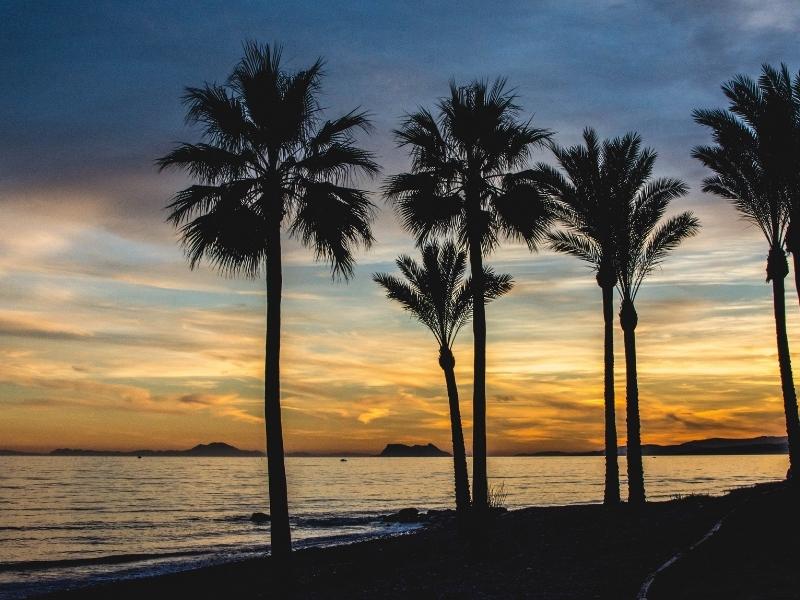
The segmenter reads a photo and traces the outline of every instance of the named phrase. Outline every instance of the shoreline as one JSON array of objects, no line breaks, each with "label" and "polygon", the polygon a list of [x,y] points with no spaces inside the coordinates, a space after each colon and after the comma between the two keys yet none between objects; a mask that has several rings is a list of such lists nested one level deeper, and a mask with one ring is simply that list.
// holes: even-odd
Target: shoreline
[{"label": "shoreline", "polygon": [[[716,538],[723,535],[735,539],[738,531],[769,538],[752,542],[768,549],[771,562],[756,571],[766,578],[765,570],[775,569],[787,586],[800,585],[800,576],[782,566],[782,559],[797,565],[798,551],[790,546],[786,529],[752,527],[761,514],[797,528],[797,518],[785,515],[796,503],[785,483],[770,483],[735,490],[723,496],[693,496],[650,504],[637,511],[624,506],[611,509],[597,504],[524,508],[495,516],[480,544],[458,532],[453,521],[440,521],[412,532],[323,548],[302,549],[293,553],[290,570],[266,556],[152,577],[124,580],[81,589],[61,591],[35,597],[56,600],[147,597],[151,600],[179,597],[204,598],[258,598],[264,596],[327,598],[409,597],[451,597],[455,596],[557,598],[635,598],[646,578],[677,553],[687,553],[674,565],[656,575],[648,598],[707,597],[783,597],[779,596],[714,595],[713,589],[704,596],[677,596],[674,591],[682,589],[679,567],[691,570],[695,553],[713,553],[703,561],[731,572],[718,577],[737,590],[757,589],[762,582],[755,575],[732,586],[737,574],[754,572],[737,566],[739,561],[754,559],[733,542],[719,549]],[[686,551],[727,515],[731,515],[708,541],[691,551]]]}]

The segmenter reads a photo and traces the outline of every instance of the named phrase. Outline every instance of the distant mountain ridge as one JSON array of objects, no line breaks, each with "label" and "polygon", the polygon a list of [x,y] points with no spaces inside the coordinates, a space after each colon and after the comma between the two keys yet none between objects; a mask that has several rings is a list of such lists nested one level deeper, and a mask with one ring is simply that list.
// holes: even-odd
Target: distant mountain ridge
[{"label": "distant mountain ridge", "polygon": [[263,457],[265,453],[255,450],[242,450],[226,443],[220,442],[212,442],[208,444],[199,444],[187,450],[153,450],[145,449],[129,451],[86,450],[82,449],[60,448],[45,454],[18,452],[11,450],[0,450],[0,455],[33,455],[56,456],[124,456],[173,457]]},{"label": "distant mountain ridge", "polygon": [[[785,436],[761,436],[753,438],[713,438],[698,440],[672,445],[643,444],[643,454],[652,456],[675,455],[784,454],[788,452],[788,442]],[[222,442],[213,442],[208,444],[199,444],[187,450],[153,450],[115,451],[60,448],[47,453],[41,453],[0,449],[0,456],[126,456],[199,457],[264,457],[264,453],[257,450],[243,450]],[[388,444],[378,456],[383,457],[401,456],[410,457],[446,457],[450,454],[430,443],[422,445]],[[515,454],[518,456],[603,456],[603,450],[573,451],[548,450]],[[329,456],[368,456],[367,454],[347,453],[338,453]],[[320,456],[312,453],[296,452],[286,456]],[[619,447],[618,454],[625,456],[626,447]]]},{"label": "distant mountain ridge", "polygon": [[378,456],[383,457],[447,457],[452,455],[440,449],[431,443],[424,445],[408,445],[394,443],[396,444],[388,444]]},{"label": "distant mountain ridge", "polygon": [[[691,441],[679,444],[671,445],[643,444],[642,449],[643,454],[651,456],[680,455],[726,455],[749,454],[783,454],[788,453],[788,442],[786,436],[761,436],[753,438],[713,438]],[[595,450],[591,451],[574,452],[564,451],[543,451],[528,453],[521,453],[517,456],[596,456],[604,454],[602,450]],[[623,446],[618,449],[618,454],[624,456],[627,449]]]}]

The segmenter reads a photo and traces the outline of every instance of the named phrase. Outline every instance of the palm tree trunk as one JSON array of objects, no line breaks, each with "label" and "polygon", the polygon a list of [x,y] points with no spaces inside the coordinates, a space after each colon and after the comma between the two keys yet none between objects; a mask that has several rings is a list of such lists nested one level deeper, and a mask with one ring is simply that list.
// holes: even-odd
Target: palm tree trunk
[{"label": "palm tree trunk", "polygon": [[486,359],[486,326],[484,292],[485,283],[483,275],[482,252],[479,232],[470,231],[469,250],[473,297],[473,317],[472,321],[474,342],[473,429],[473,507],[479,513],[485,511],[488,507],[487,449],[486,442],[486,402],[485,381]]},{"label": "palm tree trunk", "polygon": [[287,558],[291,551],[291,543],[288,508],[288,501],[281,419],[280,396],[280,379],[279,375],[282,279],[281,256],[280,225],[278,221],[268,234],[266,266],[267,308],[265,378],[265,410],[268,474],[271,524],[271,550],[273,557]]},{"label": "palm tree trunk", "polygon": [[800,247],[797,251],[792,252],[793,265],[794,275],[796,290],[798,297],[799,302],[800,300]]},{"label": "palm tree trunk", "polygon": [[626,403],[627,437],[627,466],[629,491],[628,502],[632,505],[640,505],[645,503],[645,492],[641,444],[637,368],[636,355],[635,329],[638,322],[638,318],[633,303],[630,299],[623,299],[620,315],[620,319],[624,334],[625,357],[626,363]]},{"label": "palm tree trunk", "polygon": [[800,218],[800,214],[796,215],[793,214],[786,232],[786,249],[792,256],[796,292],[800,302],[800,226],[795,224]]},{"label": "palm tree trunk", "polygon": [[614,369],[613,325],[613,293],[614,289],[613,285],[602,287],[604,323],[604,396],[605,418],[605,477],[604,504],[611,505],[618,504],[620,500],[618,454],[618,447],[615,408]]},{"label": "palm tree trunk", "polygon": [[448,395],[453,451],[456,507],[458,515],[463,515],[467,513],[470,507],[470,496],[464,437],[462,427],[457,386],[454,372],[455,360],[451,350],[443,346],[440,350],[439,364],[444,371]]},{"label": "palm tree trunk", "polygon": [[772,249],[770,253],[767,270],[768,278],[773,283],[773,300],[778,354],[787,433],[789,448],[789,456],[791,479],[796,482],[800,471],[800,423],[798,419],[798,404],[793,379],[789,346],[786,326],[785,303],[785,286],[784,279],[788,272],[788,266],[785,255],[782,250]]}]

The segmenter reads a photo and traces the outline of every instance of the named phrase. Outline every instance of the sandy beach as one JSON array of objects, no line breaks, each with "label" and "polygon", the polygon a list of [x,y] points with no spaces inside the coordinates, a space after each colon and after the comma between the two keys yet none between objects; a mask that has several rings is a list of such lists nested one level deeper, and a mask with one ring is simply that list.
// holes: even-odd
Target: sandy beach
[{"label": "sandy beach", "polygon": [[[174,574],[46,595],[49,600],[150,598],[345,598],[410,597],[433,598],[636,598],[649,576],[678,553],[679,559],[655,577],[646,598],[794,598],[800,582],[798,573],[797,520],[789,518],[793,496],[783,484],[765,484],[714,497],[695,496],[653,503],[633,512],[624,506],[612,511],[599,505],[534,508],[512,511],[494,517],[482,543],[461,534],[453,521],[435,524],[417,533],[331,548],[302,550],[294,553],[291,565],[277,565],[269,557]],[[690,550],[721,521],[716,533]]]}]

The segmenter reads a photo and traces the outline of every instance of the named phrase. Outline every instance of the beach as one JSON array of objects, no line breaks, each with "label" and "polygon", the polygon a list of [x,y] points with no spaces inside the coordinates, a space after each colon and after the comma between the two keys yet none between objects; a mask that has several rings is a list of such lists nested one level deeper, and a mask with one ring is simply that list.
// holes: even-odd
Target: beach
[{"label": "beach", "polygon": [[[295,551],[290,565],[276,564],[269,558],[259,558],[169,575],[121,582],[43,596],[51,600],[118,598],[269,598],[273,597],[334,598],[418,597],[425,598],[636,598],[648,577],[677,554],[683,554],[674,564],[656,576],[647,598],[794,598],[800,581],[798,573],[797,521],[789,518],[791,505],[797,501],[783,483],[773,483],[744,488],[720,497],[695,496],[651,503],[639,510],[591,505],[527,508],[493,516],[481,541],[460,532],[454,521],[445,521],[410,534],[328,548]],[[721,521],[717,532],[694,549],[689,550]],[[761,593],[768,580],[769,594]]]}]

